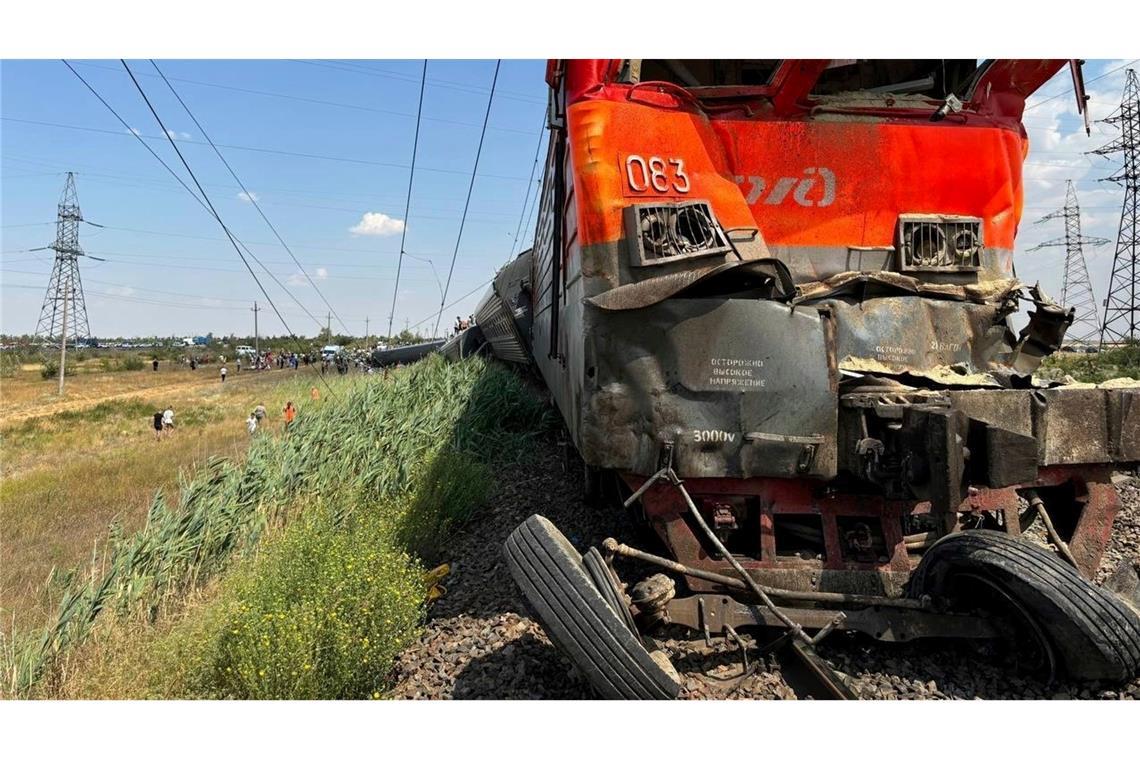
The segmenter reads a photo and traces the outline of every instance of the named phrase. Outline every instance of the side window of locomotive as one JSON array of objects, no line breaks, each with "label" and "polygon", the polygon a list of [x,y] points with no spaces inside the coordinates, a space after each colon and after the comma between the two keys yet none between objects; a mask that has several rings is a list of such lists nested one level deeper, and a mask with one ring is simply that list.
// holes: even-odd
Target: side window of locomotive
[{"label": "side window of locomotive", "polygon": [[962,96],[978,67],[976,59],[881,60],[833,60],[817,81],[812,91],[812,95],[829,95],[862,91],[880,94],[917,95],[938,99],[954,94]]},{"label": "side window of locomotive", "polygon": [[780,61],[775,59],[735,60],[709,59],[634,59],[625,61],[619,78],[624,82],[635,83],[643,81],[666,81],[686,87],[760,86],[768,84]]}]

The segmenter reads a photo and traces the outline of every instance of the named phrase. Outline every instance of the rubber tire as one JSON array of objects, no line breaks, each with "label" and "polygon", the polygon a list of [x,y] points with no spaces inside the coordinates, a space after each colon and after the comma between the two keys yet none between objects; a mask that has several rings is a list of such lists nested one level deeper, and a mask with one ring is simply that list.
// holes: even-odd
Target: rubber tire
[{"label": "rubber tire", "polygon": [[584,567],[581,556],[550,521],[539,515],[532,515],[511,533],[504,545],[504,554],[511,573],[550,638],[582,673],[600,696],[609,699],[674,699],[679,692],[679,685],[654,660],[598,590]]},{"label": "rubber tire", "polygon": [[1026,609],[1051,643],[1062,671],[1075,680],[1122,682],[1134,677],[1140,668],[1140,617],[1112,593],[1088,581],[1052,551],[1002,532],[978,529],[945,536],[928,549],[908,583],[908,595],[915,597],[927,594],[936,599],[944,596],[956,573],[970,573],[983,576],[1000,587]]},{"label": "rubber tire", "polygon": [[617,581],[596,547],[591,547],[582,557],[583,565],[598,590],[609,605],[625,623],[627,627],[640,641],[640,636],[636,628],[636,624],[628,607],[615,587]]}]

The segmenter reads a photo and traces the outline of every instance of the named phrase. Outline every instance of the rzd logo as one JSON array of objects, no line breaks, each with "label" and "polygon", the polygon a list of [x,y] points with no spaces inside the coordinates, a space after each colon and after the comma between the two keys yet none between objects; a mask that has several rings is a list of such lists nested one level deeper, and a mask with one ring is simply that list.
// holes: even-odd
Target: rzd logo
[{"label": "rzd logo", "polygon": [[[743,187],[747,186],[746,202],[750,206],[754,205],[762,199],[765,205],[777,205],[782,203],[790,196],[798,205],[806,207],[827,207],[835,201],[835,175],[830,169],[822,167],[808,167],[803,170],[804,177],[780,177],[765,196],[765,192],[768,188],[765,178],[761,176],[735,176],[735,182]],[[816,188],[817,178],[821,181],[822,191],[811,192]]]}]

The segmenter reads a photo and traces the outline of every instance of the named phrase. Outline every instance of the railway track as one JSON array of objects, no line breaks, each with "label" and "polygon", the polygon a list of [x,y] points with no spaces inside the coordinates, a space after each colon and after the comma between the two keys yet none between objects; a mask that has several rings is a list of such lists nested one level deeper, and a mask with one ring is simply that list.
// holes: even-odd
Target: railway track
[{"label": "railway track", "polygon": [[[557,520],[573,543],[582,548],[600,543],[607,536],[625,537],[636,531],[617,510],[594,510],[583,505],[580,495],[582,474],[554,439],[542,441],[526,462],[503,468],[490,502],[432,558],[452,563],[453,575],[444,582],[448,593],[433,605],[423,635],[398,658],[392,697],[428,699],[594,699],[593,691],[551,643],[519,595],[498,549],[515,525],[528,515],[539,511]],[[973,644],[940,641],[889,646],[843,632],[832,633],[818,648],[822,661],[813,668],[787,647],[771,647],[772,640],[759,641],[741,632],[748,659],[746,667],[739,644],[715,638],[710,646],[700,636],[669,629],[657,643],[667,651],[683,682],[682,699],[817,699],[838,698],[818,677],[819,666],[838,673],[850,696],[873,699],[1074,698],[1140,698],[1140,680],[1108,691],[1063,682],[1052,686],[1010,672],[1002,665],[999,654]],[[1106,565],[1140,549],[1140,490],[1134,482],[1120,486],[1124,505]]]}]

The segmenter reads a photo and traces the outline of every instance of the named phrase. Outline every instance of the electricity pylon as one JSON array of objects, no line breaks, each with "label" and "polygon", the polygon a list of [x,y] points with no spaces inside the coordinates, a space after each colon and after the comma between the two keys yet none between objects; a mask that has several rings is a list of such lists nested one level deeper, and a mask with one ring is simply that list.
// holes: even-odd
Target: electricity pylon
[{"label": "electricity pylon", "polygon": [[58,205],[56,240],[44,249],[55,250],[54,265],[35,333],[36,341],[48,344],[59,344],[65,339],[80,340],[90,338],[90,331],[77,258],[84,255],[80,247],[78,228],[83,219],[78,203],[73,173],[68,172],[65,187]]},{"label": "electricity pylon", "polygon": [[1132,340],[1140,340],[1140,304],[1138,300],[1140,279],[1137,233],[1138,215],[1138,172],[1137,152],[1140,141],[1140,90],[1135,69],[1128,69],[1120,108],[1103,122],[1120,126],[1121,135],[1104,146],[1091,152],[1103,156],[1118,153],[1123,154],[1123,166],[1120,172],[1103,180],[1119,183],[1125,190],[1115,254],[1106,300],[1100,339],[1101,345],[1113,345]]},{"label": "electricity pylon", "polygon": [[1091,346],[1099,344],[1101,324],[1083,250],[1084,246],[1101,246],[1111,242],[1106,238],[1082,235],[1081,229],[1080,210],[1073,182],[1069,180],[1067,184],[1066,201],[1063,208],[1052,212],[1037,221],[1040,223],[1059,218],[1064,220],[1064,236],[1043,242],[1031,248],[1027,252],[1035,251],[1049,247],[1065,247],[1066,255],[1061,301],[1062,305],[1074,309],[1074,319],[1066,334],[1066,342]]},{"label": "electricity pylon", "polygon": [[66,183],[57,208],[57,236],[52,244],[40,250],[55,250],[55,257],[51,276],[37,325],[34,338],[45,349],[58,343],[60,351],[59,374],[59,394],[63,393],[66,368],[67,341],[77,342],[91,338],[78,262],[79,257],[85,255],[79,244],[78,224],[84,221],[78,203],[73,173],[68,171]]}]

